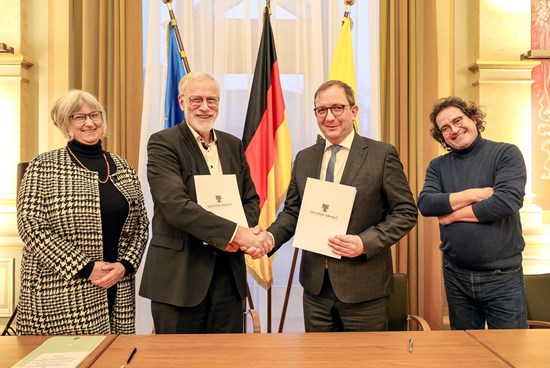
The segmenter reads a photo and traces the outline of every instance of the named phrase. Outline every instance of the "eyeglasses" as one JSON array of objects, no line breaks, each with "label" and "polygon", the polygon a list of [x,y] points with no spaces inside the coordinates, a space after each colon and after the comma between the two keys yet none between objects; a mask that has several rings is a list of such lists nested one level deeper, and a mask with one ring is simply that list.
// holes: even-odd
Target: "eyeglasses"
[{"label": "eyeglasses", "polygon": [[86,120],[88,116],[92,121],[96,122],[102,120],[102,112],[100,111],[93,111],[87,114],[83,113],[76,113],[70,116],[74,122],[78,124],[84,124]]},{"label": "eyeglasses", "polygon": [[464,115],[456,117],[451,121],[451,126],[447,124],[439,128],[439,132],[444,135],[446,135],[450,134],[452,130],[452,126],[459,128],[463,125],[463,120],[465,116]]},{"label": "eyeglasses", "polygon": [[200,107],[203,103],[205,99],[207,104],[210,108],[214,108],[218,107],[220,97],[212,96],[207,97],[197,96],[190,96],[188,99],[190,106],[196,108],[196,107]]},{"label": "eyeglasses", "polygon": [[334,105],[330,107],[318,107],[313,109],[314,112],[317,117],[323,117],[327,116],[329,110],[331,111],[334,116],[339,116],[343,114],[345,107],[349,106],[351,105]]}]

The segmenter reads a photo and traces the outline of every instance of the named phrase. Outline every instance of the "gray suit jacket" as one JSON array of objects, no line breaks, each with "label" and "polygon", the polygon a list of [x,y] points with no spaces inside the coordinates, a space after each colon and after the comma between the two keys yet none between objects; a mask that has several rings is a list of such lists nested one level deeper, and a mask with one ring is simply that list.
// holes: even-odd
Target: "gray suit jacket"
[{"label": "gray suit jacket", "polygon": [[[229,253],[224,251],[236,228],[236,223],[217,216],[197,204],[194,175],[210,174],[207,164],[187,124],[183,122],[179,125],[153,134],[149,139],[148,152],[147,175],[154,203],[154,213],[152,223],[152,236],[145,263],[139,295],[152,300],[182,307],[196,306],[204,299],[209,287],[217,257],[227,257],[231,266],[234,279],[239,293],[243,299],[246,295],[246,270],[243,252]],[[249,167],[245,157],[242,143],[238,138],[220,131],[216,131],[218,152],[224,174],[236,174],[238,186],[249,226],[256,226],[259,215],[259,199],[250,175]]]},{"label": "gray suit jacket", "polygon": [[[357,192],[348,228],[347,234],[360,235],[366,254],[353,258],[337,259],[303,250],[300,271],[300,281],[305,290],[317,296],[321,290],[325,268],[325,262],[328,262],[328,270],[333,289],[339,300],[349,303],[368,301],[389,295],[392,291],[393,279],[392,261],[390,247],[410,231],[417,221],[417,209],[400,161],[396,149],[391,145],[363,137],[356,134],[354,138],[340,184],[356,187]],[[267,230],[273,234],[276,244],[275,250],[290,239],[294,234],[307,178],[319,178],[325,143],[323,139],[314,145],[299,152],[296,156],[284,208],[276,220]]]}]

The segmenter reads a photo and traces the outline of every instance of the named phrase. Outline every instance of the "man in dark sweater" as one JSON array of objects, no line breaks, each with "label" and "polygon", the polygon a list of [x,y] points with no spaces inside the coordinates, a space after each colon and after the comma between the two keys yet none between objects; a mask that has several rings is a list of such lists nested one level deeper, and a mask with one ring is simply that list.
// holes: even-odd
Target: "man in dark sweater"
[{"label": "man in dark sweater", "polygon": [[440,248],[443,253],[443,271],[450,321],[452,329],[483,329],[486,322],[489,328],[526,328],[526,306],[521,253],[525,245],[522,233],[519,211],[522,206],[526,181],[526,167],[520,150],[512,144],[494,142],[482,138],[480,132],[484,131],[485,113],[473,103],[454,97],[439,99],[430,115],[432,125],[431,136],[450,152],[432,160],[427,170],[424,186],[418,198],[419,211],[425,216],[438,216],[441,242]]}]

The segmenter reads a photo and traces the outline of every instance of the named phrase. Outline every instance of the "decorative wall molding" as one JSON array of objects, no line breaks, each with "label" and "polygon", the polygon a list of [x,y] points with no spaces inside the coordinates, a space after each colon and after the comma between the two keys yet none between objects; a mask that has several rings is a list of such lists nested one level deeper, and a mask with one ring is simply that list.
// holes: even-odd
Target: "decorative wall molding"
[{"label": "decorative wall molding", "polygon": [[524,84],[529,85],[533,83],[531,72],[541,62],[534,60],[516,61],[504,60],[479,60],[467,68],[479,77],[477,79],[472,85],[477,86],[484,84]]},{"label": "decorative wall molding", "polygon": [[[14,198],[0,197],[0,248],[21,249],[23,248],[23,244],[18,234],[17,223],[16,202]],[[2,256],[1,252],[0,256]]]},{"label": "decorative wall molding", "polygon": [[0,43],[0,53],[7,53],[14,54],[14,48],[4,43]]},{"label": "decorative wall molding", "polygon": [[21,55],[4,54],[0,54],[0,79],[6,80],[15,78],[19,79],[23,82],[28,83],[29,81],[28,75],[28,71],[34,64],[26,59]]},{"label": "decorative wall molding", "polygon": [[525,53],[520,55],[520,59],[523,60],[529,59],[532,60],[545,60],[550,59],[550,50],[530,50]]}]

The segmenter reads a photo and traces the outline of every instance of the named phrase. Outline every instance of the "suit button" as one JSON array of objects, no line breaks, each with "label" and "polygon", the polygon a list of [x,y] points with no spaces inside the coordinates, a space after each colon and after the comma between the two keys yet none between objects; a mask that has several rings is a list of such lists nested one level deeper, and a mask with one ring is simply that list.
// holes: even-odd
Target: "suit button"
[{"label": "suit button", "polygon": [[218,251],[213,251],[213,255],[217,256],[218,255]]}]

